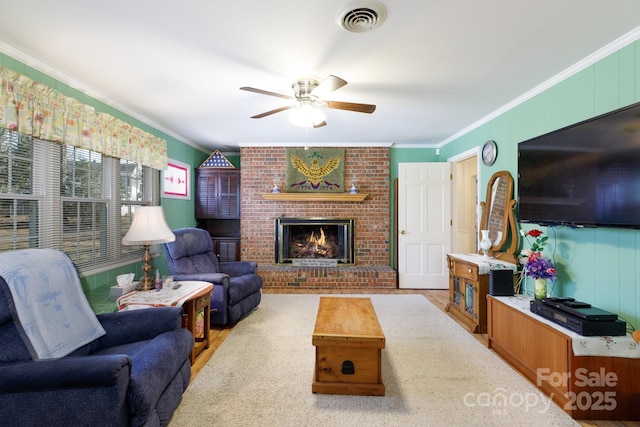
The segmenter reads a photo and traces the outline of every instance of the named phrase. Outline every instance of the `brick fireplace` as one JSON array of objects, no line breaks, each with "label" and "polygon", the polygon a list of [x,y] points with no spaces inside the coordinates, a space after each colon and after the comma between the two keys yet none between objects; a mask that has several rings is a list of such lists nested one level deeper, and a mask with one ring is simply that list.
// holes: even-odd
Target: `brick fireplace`
[{"label": "brick fireplace", "polygon": [[[252,260],[258,263],[259,274],[264,278],[264,288],[283,289],[354,289],[397,288],[396,273],[390,266],[390,218],[389,147],[345,147],[345,167],[344,184],[350,186],[354,181],[360,192],[368,194],[367,198],[361,201],[265,200],[261,195],[270,193],[275,181],[283,189],[285,179],[286,147],[243,147],[241,149],[241,256],[243,260]],[[355,223],[354,240],[354,259],[353,264],[335,267],[306,267],[275,264],[275,241],[274,224],[277,218],[292,218],[317,217],[346,218],[353,219]]]}]

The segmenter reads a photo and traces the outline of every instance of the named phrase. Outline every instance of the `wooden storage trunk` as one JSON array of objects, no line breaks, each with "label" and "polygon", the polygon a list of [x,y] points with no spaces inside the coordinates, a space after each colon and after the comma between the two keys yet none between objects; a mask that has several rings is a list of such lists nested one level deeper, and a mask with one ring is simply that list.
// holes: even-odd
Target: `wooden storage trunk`
[{"label": "wooden storage trunk", "polygon": [[312,342],[316,349],[316,358],[314,378],[312,389],[313,393],[381,396],[385,394],[385,388],[382,380],[381,363],[381,352],[385,345],[385,338],[370,299],[365,298],[321,297]]}]

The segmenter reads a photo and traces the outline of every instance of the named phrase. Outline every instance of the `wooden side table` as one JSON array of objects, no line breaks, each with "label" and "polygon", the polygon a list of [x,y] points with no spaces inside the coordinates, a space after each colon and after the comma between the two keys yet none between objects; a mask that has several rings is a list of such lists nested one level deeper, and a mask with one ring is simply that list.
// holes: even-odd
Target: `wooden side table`
[{"label": "wooden side table", "polygon": [[199,281],[181,281],[174,284],[180,286],[176,289],[171,288],[162,290],[140,291],[135,291],[120,297],[117,301],[118,310],[121,311],[153,307],[172,306],[183,306],[183,325],[194,335],[195,343],[190,356],[190,361],[192,365],[203,350],[209,347],[210,341],[210,319],[209,310],[211,293],[213,289],[213,283]]},{"label": "wooden side table", "polygon": [[208,348],[210,343],[210,319],[209,310],[211,293],[213,289],[213,284],[205,282],[201,282],[210,286],[205,287],[197,294],[183,303],[183,325],[191,331],[194,336],[195,342],[190,358],[191,365],[193,365],[197,357],[201,354],[203,350]]}]

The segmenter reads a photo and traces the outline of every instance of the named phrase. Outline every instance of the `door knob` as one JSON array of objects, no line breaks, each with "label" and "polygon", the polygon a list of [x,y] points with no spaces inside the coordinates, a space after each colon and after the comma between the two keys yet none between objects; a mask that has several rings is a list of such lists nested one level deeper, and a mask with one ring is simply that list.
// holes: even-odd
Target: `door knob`
[{"label": "door knob", "polygon": [[405,230],[401,230],[400,233],[404,235],[405,234]]}]

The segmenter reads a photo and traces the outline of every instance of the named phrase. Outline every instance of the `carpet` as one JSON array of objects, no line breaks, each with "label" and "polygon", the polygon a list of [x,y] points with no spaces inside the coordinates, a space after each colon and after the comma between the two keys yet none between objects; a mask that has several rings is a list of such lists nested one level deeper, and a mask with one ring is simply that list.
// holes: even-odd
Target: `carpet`
[{"label": "carpet", "polygon": [[231,333],[190,385],[172,419],[170,427],[215,425],[224,426],[453,426],[579,426],[574,421],[523,377],[483,345],[422,295],[352,295],[370,297],[386,337],[386,347],[382,353],[382,370],[386,393],[384,397],[313,394],[311,390],[316,350],[311,341],[320,295],[280,294],[265,294],[259,307],[234,327]]}]

